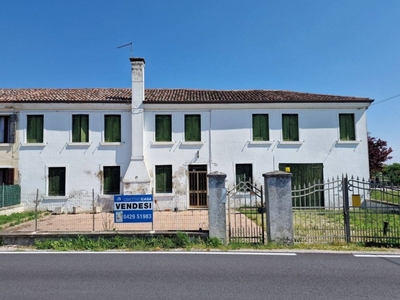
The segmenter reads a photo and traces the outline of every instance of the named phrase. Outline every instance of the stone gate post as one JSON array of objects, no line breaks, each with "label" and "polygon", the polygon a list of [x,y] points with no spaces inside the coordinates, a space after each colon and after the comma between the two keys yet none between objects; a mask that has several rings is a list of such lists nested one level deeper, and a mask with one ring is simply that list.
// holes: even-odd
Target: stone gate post
[{"label": "stone gate post", "polygon": [[209,237],[218,238],[223,244],[227,244],[226,210],[226,191],[225,184],[226,174],[219,172],[213,172],[208,174],[207,175],[208,179],[209,199],[208,203],[209,225]]},{"label": "stone gate post", "polygon": [[280,171],[274,171],[263,174],[264,180],[266,209],[268,242],[273,242],[283,244],[293,244],[293,221],[291,179],[293,174]]}]

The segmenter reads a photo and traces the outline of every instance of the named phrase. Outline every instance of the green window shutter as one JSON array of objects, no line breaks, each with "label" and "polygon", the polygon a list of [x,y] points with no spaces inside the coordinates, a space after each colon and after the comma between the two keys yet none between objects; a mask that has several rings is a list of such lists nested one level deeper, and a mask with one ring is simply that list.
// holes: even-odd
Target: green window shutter
[{"label": "green window shutter", "polygon": [[253,141],[268,141],[269,139],[269,125],[268,114],[253,114],[252,118],[253,130]]},{"label": "green window shutter", "polygon": [[170,115],[157,115],[155,116],[156,120],[156,132],[155,137],[157,142],[167,141],[171,141],[172,139],[172,116]]},{"label": "green window shutter", "polygon": [[299,134],[298,119],[298,115],[296,114],[284,114],[283,113],[282,118],[283,141],[299,141]]},{"label": "green window shutter", "polygon": [[185,115],[185,141],[201,141],[201,116],[199,115]]},{"label": "green window shutter", "polygon": [[339,114],[339,120],[340,136],[340,140],[345,141],[354,141],[355,139],[355,131],[354,114]]},{"label": "green window shutter", "polygon": [[121,142],[121,116],[119,115],[105,115],[105,142]]},{"label": "green window shutter", "polygon": [[43,115],[28,115],[27,118],[27,142],[30,143],[43,143],[43,124],[44,119]]},{"label": "green window shutter", "polygon": [[119,194],[120,192],[120,166],[110,166],[108,167],[104,167],[103,170],[103,193],[106,195],[112,195]]},{"label": "green window shutter", "polygon": [[156,175],[156,193],[172,193],[172,166],[170,165],[166,165],[162,166],[157,166],[155,167]]},{"label": "green window shutter", "polygon": [[72,142],[88,142],[89,140],[88,131],[89,133],[89,115],[73,115],[72,118],[73,123],[72,126]]},{"label": "green window shutter", "polygon": [[252,176],[253,178],[252,169],[252,164],[236,164],[236,184],[241,183],[239,182],[247,181],[252,182]]},{"label": "green window shutter", "polygon": [[48,193],[49,196],[65,196],[65,167],[55,167],[53,168],[49,168],[48,172],[49,174],[48,180],[49,184],[49,188]]}]

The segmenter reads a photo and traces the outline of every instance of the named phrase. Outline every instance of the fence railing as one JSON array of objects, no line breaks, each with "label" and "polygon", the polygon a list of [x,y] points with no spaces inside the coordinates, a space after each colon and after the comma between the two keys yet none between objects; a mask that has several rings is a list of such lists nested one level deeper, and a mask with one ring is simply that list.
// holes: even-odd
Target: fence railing
[{"label": "fence railing", "polygon": [[112,196],[106,200],[101,199],[100,195],[87,195],[81,199],[59,199],[54,200],[41,197],[38,191],[36,195],[32,195],[23,217],[17,221],[12,221],[6,224],[0,224],[0,231],[7,232],[104,232],[109,231],[128,232],[157,232],[180,231],[196,231],[205,232],[209,230],[208,209],[179,209],[173,210],[154,205],[153,216],[153,222],[139,223],[119,223],[114,221],[113,202]]},{"label": "fence railing", "polygon": [[293,208],[294,240],[298,242],[312,243],[347,242],[360,242],[372,244],[400,244],[400,188],[398,187],[384,185],[357,178],[349,178],[345,176],[340,179],[333,179],[324,183],[317,183],[301,188],[292,189]]},{"label": "fence railing", "polygon": [[6,185],[2,184],[4,185],[0,185],[0,208],[3,208],[11,206],[20,204],[21,202],[21,190],[19,185]]}]

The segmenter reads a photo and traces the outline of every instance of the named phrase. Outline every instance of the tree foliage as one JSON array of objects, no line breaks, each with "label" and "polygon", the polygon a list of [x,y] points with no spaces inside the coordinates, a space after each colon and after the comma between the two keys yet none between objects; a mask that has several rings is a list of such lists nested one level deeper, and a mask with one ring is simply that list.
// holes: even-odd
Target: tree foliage
[{"label": "tree foliage", "polygon": [[391,184],[396,186],[400,186],[400,164],[398,163],[393,163],[392,165],[388,165],[383,168],[383,175],[388,178]]},{"label": "tree foliage", "polygon": [[369,160],[370,176],[373,177],[373,175],[377,173],[382,171],[384,166],[383,167],[384,162],[391,159],[390,153],[393,151],[392,148],[387,146],[387,142],[378,138],[373,137],[369,135],[368,136],[368,142]]}]

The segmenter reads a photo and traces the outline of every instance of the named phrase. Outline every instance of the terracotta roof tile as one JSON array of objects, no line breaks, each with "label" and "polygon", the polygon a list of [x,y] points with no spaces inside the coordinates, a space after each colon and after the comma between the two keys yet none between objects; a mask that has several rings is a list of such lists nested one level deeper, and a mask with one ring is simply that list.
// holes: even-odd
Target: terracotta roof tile
[{"label": "terracotta roof tile", "polygon": [[[145,89],[145,103],[249,103],[286,102],[290,103],[297,102],[371,102],[374,101],[368,98],[328,95],[305,93],[286,91],[264,90],[207,90],[185,89]],[[0,102],[95,102],[118,103],[127,103],[131,101],[131,89],[127,88],[85,88],[83,89],[0,89]]]}]

